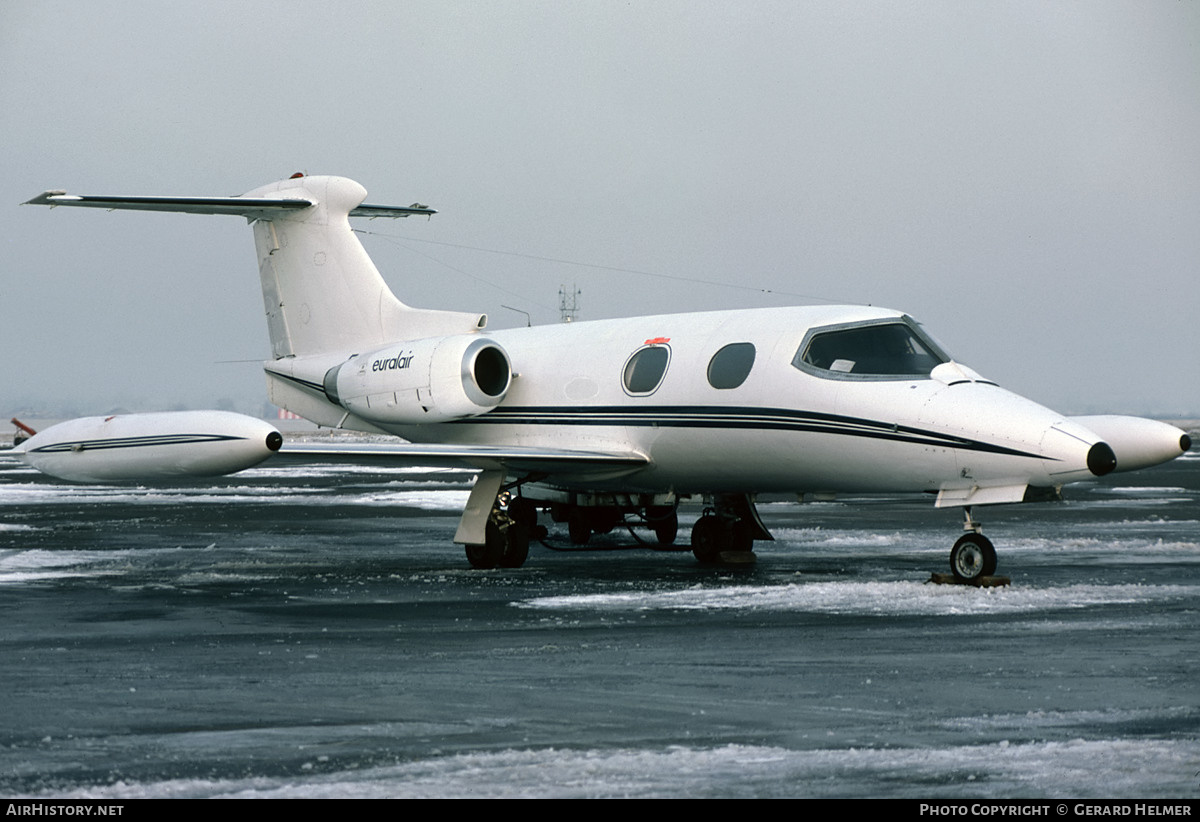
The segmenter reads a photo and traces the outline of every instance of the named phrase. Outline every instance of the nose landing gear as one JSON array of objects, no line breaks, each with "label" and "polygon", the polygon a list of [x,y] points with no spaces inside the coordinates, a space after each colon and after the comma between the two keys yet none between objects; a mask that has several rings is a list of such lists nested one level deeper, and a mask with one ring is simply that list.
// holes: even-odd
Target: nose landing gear
[{"label": "nose landing gear", "polygon": [[961,582],[974,582],[983,577],[990,577],[995,574],[997,559],[994,546],[983,534],[973,533],[964,535],[957,540],[951,551],[950,566],[955,579]]},{"label": "nose landing gear", "polygon": [[966,533],[956,541],[950,553],[951,579],[946,579],[944,574],[934,574],[931,580],[935,582],[949,582],[985,587],[1009,584],[1008,578],[995,576],[997,565],[997,557],[995,549],[990,540],[982,534],[981,525],[971,517],[971,509],[968,505],[964,510],[965,521],[963,526]]}]

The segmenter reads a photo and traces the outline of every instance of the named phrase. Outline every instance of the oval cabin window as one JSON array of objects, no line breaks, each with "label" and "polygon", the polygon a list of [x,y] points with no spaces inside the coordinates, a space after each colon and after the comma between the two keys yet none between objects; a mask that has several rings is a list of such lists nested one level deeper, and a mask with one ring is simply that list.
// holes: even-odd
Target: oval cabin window
[{"label": "oval cabin window", "polygon": [[665,375],[670,357],[670,349],[663,345],[650,345],[642,348],[635,352],[626,363],[623,374],[623,383],[628,394],[643,395],[654,392],[660,385]]},{"label": "oval cabin window", "polygon": [[710,385],[717,389],[731,389],[739,387],[747,378],[755,362],[756,350],[752,343],[743,342],[730,344],[721,348],[711,359],[708,367],[707,376]]}]

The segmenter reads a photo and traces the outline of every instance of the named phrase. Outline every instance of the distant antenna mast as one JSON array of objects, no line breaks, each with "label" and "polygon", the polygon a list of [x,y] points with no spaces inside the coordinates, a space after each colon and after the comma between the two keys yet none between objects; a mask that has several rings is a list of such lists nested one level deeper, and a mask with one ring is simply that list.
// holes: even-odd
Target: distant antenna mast
[{"label": "distant antenna mast", "polygon": [[565,323],[573,322],[576,318],[579,308],[578,298],[582,294],[573,283],[572,290],[569,294],[564,285],[560,287],[559,295],[560,299],[560,322]]}]

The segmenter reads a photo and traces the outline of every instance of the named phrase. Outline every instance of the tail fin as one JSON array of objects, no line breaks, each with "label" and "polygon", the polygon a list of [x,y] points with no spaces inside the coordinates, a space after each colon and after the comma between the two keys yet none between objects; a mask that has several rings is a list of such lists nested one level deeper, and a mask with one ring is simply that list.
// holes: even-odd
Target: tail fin
[{"label": "tail fin", "polygon": [[362,205],[367,191],[355,181],[330,176],[296,177],[265,186],[238,197],[126,197],[69,195],[61,191],[49,191],[27,202],[31,204],[244,215],[253,225],[273,359],[342,352],[347,354],[396,341],[476,331],[486,325],[486,315],[411,308],[396,298],[350,228],[348,216],[401,216],[435,213],[422,207],[405,208]]},{"label": "tail fin", "polygon": [[310,199],[314,206],[257,218],[253,227],[273,356],[277,358],[343,351],[352,352],[401,340],[475,331],[487,323],[484,315],[414,309],[395,298],[349,225],[348,218],[363,202],[367,192],[358,183],[339,177],[306,177],[278,182],[244,195]]}]

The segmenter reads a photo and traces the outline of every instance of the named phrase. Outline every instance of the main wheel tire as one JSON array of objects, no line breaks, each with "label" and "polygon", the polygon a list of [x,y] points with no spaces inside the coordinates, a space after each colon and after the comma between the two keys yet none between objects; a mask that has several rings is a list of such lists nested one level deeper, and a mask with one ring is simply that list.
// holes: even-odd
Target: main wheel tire
[{"label": "main wheel tire", "polygon": [[959,538],[953,547],[950,556],[950,564],[953,575],[958,581],[973,582],[981,578],[994,575],[997,567],[997,556],[993,544],[981,534],[969,533]]},{"label": "main wheel tire", "polygon": [[622,520],[621,510],[611,506],[603,506],[590,509],[588,519],[591,529],[594,533],[602,535],[610,533]]},{"label": "main wheel tire", "polygon": [[673,509],[665,508],[652,508],[647,511],[647,517],[650,521],[651,526],[660,545],[667,546],[673,545],[678,535],[679,522],[677,514]]},{"label": "main wheel tire", "polygon": [[492,564],[488,563],[488,553],[486,545],[466,544],[464,547],[468,562],[473,569],[484,570],[490,569],[496,567]]},{"label": "main wheel tire", "polygon": [[513,521],[522,525],[531,530],[537,525],[538,509],[533,501],[523,497],[517,497],[510,502],[507,509],[507,514]]},{"label": "main wheel tire", "polygon": [[743,519],[739,519],[732,525],[730,544],[729,550],[740,552],[751,552],[753,549],[753,525],[747,520]]},{"label": "main wheel tire", "polygon": [[701,517],[694,525],[691,534],[691,542],[693,553],[697,560],[702,563],[714,563],[718,561],[721,551],[725,549],[724,529],[722,521],[715,516],[707,515]]},{"label": "main wheel tire", "polygon": [[506,530],[504,535],[505,543],[503,552],[499,560],[499,566],[503,568],[521,568],[528,557],[530,540],[530,531],[526,526],[518,522],[512,522]]},{"label": "main wheel tire", "polygon": [[466,545],[465,550],[468,561],[472,568],[484,570],[497,568],[505,552],[505,539],[498,526],[495,522],[489,520],[486,526],[485,535],[486,543],[482,545]]},{"label": "main wheel tire", "polygon": [[591,523],[588,517],[582,509],[578,508],[574,508],[568,518],[568,531],[570,542],[574,545],[586,545],[590,539],[592,531]]}]

